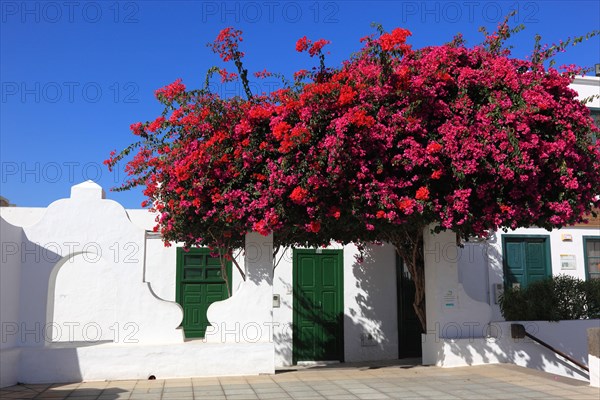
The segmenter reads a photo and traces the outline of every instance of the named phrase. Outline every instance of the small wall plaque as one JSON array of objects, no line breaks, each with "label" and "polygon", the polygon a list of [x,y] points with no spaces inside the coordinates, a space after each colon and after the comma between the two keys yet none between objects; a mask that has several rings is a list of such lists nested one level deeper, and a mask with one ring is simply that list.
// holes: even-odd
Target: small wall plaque
[{"label": "small wall plaque", "polygon": [[564,233],[562,234],[561,235],[561,240],[564,242],[572,242],[573,240],[572,234]]},{"label": "small wall plaque", "polygon": [[566,254],[562,254],[560,255],[561,265],[561,270],[575,270],[576,268],[576,262],[575,255]]}]

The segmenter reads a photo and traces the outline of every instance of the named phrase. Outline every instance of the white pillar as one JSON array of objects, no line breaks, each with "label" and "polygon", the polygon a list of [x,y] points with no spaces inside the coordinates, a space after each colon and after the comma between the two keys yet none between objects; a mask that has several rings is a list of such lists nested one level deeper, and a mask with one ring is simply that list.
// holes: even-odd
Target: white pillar
[{"label": "white pillar", "polygon": [[600,328],[587,328],[588,340],[588,361],[589,371],[590,385],[594,387],[600,387]]},{"label": "white pillar", "polygon": [[[462,254],[461,250],[456,244],[456,236],[454,232],[448,231],[433,235],[427,227],[424,232],[424,248],[425,284],[427,332],[423,336],[423,364],[443,365],[444,356],[442,351],[444,340],[481,338],[485,329],[491,318],[491,307],[486,303],[476,301],[469,297],[459,280],[458,267],[458,262]],[[485,268],[485,264],[480,267]]]},{"label": "white pillar", "polygon": [[246,241],[244,263],[246,279],[230,299],[213,303],[206,313],[211,324],[206,333],[206,340],[210,343],[269,343],[273,346],[273,286],[273,235],[263,236],[255,232],[246,234]]}]

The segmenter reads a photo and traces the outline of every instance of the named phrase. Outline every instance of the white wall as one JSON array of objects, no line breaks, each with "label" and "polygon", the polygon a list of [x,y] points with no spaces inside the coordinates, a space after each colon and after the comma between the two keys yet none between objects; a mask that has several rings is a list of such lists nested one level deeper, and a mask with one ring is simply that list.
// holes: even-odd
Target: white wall
[{"label": "white wall", "polygon": [[358,251],[354,245],[349,245],[344,248],[344,312],[345,316],[344,333],[345,361],[349,362],[391,359],[398,358],[398,338],[396,264],[395,259],[396,255],[394,247],[388,244],[370,246],[365,249],[364,260],[361,264],[356,258]]},{"label": "white wall", "polygon": [[[426,229],[424,240],[427,310],[427,334],[423,335],[423,363],[446,367],[496,363],[509,363],[583,380],[588,380],[588,374],[546,349],[528,339],[512,340],[510,330],[510,322],[490,322],[494,320],[502,320],[498,306],[491,301],[492,293],[480,289],[481,282],[503,283],[501,231],[484,243],[469,244],[462,250],[456,249],[456,237],[451,231],[432,236]],[[583,266],[583,236],[598,234],[595,228],[569,228],[550,232],[540,229],[521,229],[506,234],[550,235],[552,274],[564,273],[581,278],[585,276]],[[600,320],[576,320],[556,322],[534,321],[523,322],[528,332],[570,355],[585,365],[588,361],[587,340],[587,328],[600,326]],[[570,271],[561,271],[560,254],[576,254],[577,269]],[[485,276],[487,270],[481,262],[481,254],[488,252],[490,262],[489,277]],[[470,291],[480,298],[490,298],[491,306],[485,301],[475,301],[470,295]],[[565,234],[570,234],[573,240],[565,242],[560,238]]]},{"label": "white wall", "polygon": [[[484,329],[491,319],[491,309],[486,301],[478,301],[471,297],[468,293],[477,289],[465,287],[463,283],[472,283],[477,281],[466,280],[462,283],[459,279],[459,265],[469,259],[468,253],[456,246],[456,235],[452,232],[443,232],[439,234],[432,234],[428,227],[424,232],[425,289],[426,295],[427,332],[424,336],[423,350],[424,354],[428,345],[439,338],[483,337]],[[424,356],[424,362],[431,363]],[[466,278],[465,274],[461,274],[464,280]]]},{"label": "white wall", "polygon": [[56,277],[53,296],[53,313],[51,319],[53,326],[51,341],[57,342],[114,341],[117,319],[116,309],[118,302],[117,286],[113,283],[119,280],[118,272],[96,253],[81,253],[68,258],[60,268]]},{"label": "white wall", "polygon": [[[575,90],[579,93],[578,99],[583,99],[598,95],[600,90],[600,77],[590,76],[579,76],[574,79],[574,83],[569,86]],[[586,106],[596,108],[600,108],[600,98],[596,97],[591,102],[586,104]]]},{"label": "white wall", "polygon": [[[61,382],[97,379],[143,379],[152,374],[166,378],[171,377],[274,373],[274,348],[272,340],[272,239],[249,233],[248,256],[239,253],[236,258],[248,277],[243,283],[240,274],[233,268],[233,297],[210,305],[208,316],[213,324],[226,330],[225,338],[216,334],[204,340],[183,341],[183,331],[179,327],[183,314],[180,306],[175,303],[176,247],[165,248],[160,240],[145,231],[152,228],[154,216],[143,210],[126,211],[116,202],[104,199],[104,192],[98,185],[90,181],[72,187],[70,198],[58,200],[45,209],[10,208],[5,211],[11,221],[25,227],[14,227],[2,219],[1,319],[3,340],[1,348],[0,387],[18,382]],[[245,337],[248,325],[264,322],[267,329],[260,331],[260,340]],[[4,322],[16,321],[14,335],[5,335],[7,326]],[[237,325],[238,321],[245,322],[243,328]]]},{"label": "white wall", "polygon": [[0,214],[5,221],[13,225],[22,227],[34,225],[36,223],[41,220],[46,211],[46,208],[26,207],[0,207]]},{"label": "white wall", "polygon": [[[5,221],[2,214],[0,218],[0,245],[1,249],[0,272],[0,369],[0,388],[17,383],[19,353],[18,344],[20,332],[19,304],[20,278],[20,247],[22,239],[22,229],[12,225]],[[0,210],[5,210],[4,206]]]},{"label": "white wall", "polygon": [[[542,346],[528,338],[520,339],[512,339],[511,335],[510,322],[494,322],[486,328],[489,337],[455,338],[457,339],[426,337],[430,341],[424,348],[423,363],[444,367],[453,367],[499,363],[511,363],[521,366],[586,381],[589,379],[589,374]],[[528,332],[579,361],[584,365],[588,365],[587,328],[600,326],[600,320],[576,320],[572,321],[549,322],[545,321],[529,321],[521,322]]]}]

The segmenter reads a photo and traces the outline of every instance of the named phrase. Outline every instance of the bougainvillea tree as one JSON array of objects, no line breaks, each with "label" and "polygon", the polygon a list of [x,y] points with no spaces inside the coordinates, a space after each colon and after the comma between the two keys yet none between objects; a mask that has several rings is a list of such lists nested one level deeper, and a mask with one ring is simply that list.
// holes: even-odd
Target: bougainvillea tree
[{"label": "bougainvillea tree", "polygon": [[[126,168],[131,178],[121,189],[143,184],[148,205],[158,214],[156,228],[168,243],[177,240],[189,246],[209,246],[225,258],[231,258],[233,249],[243,247],[246,232],[274,233],[274,246],[325,246],[334,241],[361,245],[382,240],[393,244],[409,270],[416,284],[415,311],[425,329],[423,230],[433,225],[435,231],[452,230],[461,238],[485,235],[500,228],[536,226],[551,229],[581,221],[600,201],[600,149],[590,139],[598,132],[584,104],[568,86],[580,70],[570,67],[560,72],[543,64],[566,44],[545,48],[536,45],[531,59],[514,59],[502,43],[515,32],[504,23],[480,45],[468,47],[460,37],[444,45],[414,49],[406,42],[411,33],[400,28],[362,38],[363,49],[336,68],[326,67],[323,49],[329,41],[298,39],[296,49],[320,60],[317,67],[295,73],[293,83],[270,94],[253,95],[249,89],[247,70],[242,66],[241,33],[229,27],[221,32],[212,47],[224,60],[235,64],[237,74],[218,67],[208,71],[225,81],[241,79],[247,97],[222,98],[206,89],[188,90],[180,80],[156,91],[156,97],[165,107],[159,118],[130,126],[138,141],[105,162],[111,167],[131,154]],[[254,74],[259,79],[273,74],[264,71]]]}]

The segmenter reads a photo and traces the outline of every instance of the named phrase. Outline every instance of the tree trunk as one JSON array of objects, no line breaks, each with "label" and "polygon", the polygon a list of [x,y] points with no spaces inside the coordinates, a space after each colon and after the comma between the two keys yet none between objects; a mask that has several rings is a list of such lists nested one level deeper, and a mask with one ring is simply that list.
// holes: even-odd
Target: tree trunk
[{"label": "tree trunk", "polygon": [[424,267],[423,236],[423,231],[424,227],[418,226],[416,227],[403,228],[390,236],[390,243],[394,245],[398,254],[402,259],[413,279],[415,286],[415,295],[413,307],[422,327],[423,332],[426,332],[425,284]]}]

